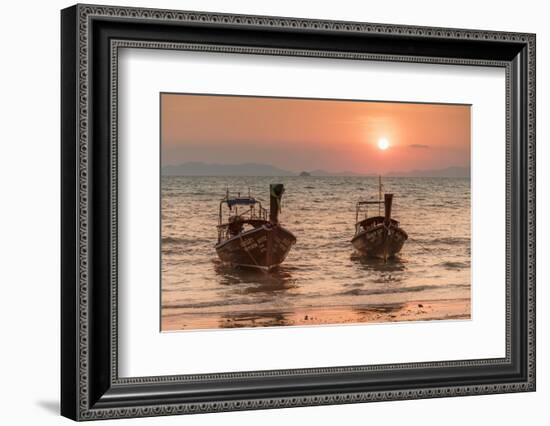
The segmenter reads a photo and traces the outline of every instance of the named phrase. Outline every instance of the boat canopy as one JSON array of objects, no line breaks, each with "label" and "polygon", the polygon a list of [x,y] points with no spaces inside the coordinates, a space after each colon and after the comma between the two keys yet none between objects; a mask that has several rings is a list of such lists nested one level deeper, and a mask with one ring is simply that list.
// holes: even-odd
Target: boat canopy
[{"label": "boat canopy", "polygon": [[243,205],[254,205],[258,202],[255,198],[251,197],[236,197],[234,198],[229,198],[225,200],[228,206],[231,208],[234,206]]}]

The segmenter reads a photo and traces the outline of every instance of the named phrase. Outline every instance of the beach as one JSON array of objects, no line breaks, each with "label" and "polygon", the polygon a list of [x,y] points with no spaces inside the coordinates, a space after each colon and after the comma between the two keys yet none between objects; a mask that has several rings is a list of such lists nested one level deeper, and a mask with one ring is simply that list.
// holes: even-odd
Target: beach
[{"label": "beach", "polygon": [[470,320],[470,299],[455,299],[453,300],[413,301],[396,304],[384,304],[372,306],[301,308],[290,311],[243,313],[232,315],[226,313],[192,314],[175,311],[163,317],[162,331],[175,331],[189,329],[244,328],[263,327],[300,326],[343,324],[357,324],[370,323],[374,324],[409,321],[454,320]]}]

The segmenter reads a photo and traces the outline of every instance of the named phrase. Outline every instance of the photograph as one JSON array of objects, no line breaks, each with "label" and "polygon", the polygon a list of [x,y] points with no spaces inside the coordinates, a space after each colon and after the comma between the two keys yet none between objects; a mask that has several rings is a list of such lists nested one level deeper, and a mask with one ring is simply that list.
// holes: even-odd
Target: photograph
[{"label": "photograph", "polygon": [[469,320],[471,316],[471,105],[363,100],[298,98],[181,93],[160,93],[161,198],[161,313],[161,332],[215,329],[379,323],[414,321]]}]

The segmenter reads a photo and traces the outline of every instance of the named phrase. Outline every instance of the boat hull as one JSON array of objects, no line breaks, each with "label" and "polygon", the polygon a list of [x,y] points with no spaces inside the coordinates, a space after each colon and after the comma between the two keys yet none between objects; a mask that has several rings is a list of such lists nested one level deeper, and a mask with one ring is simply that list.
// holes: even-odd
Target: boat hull
[{"label": "boat hull", "polygon": [[392,225],[387,228],[384,224],[380,224],[370,229],[364,230],[355,235],[351,241],[356,251],[365,256],[384,259],[393,257],[399,253],[408,237],[405,231],[397,226]]},{"label": "boat hull", "polygon": [[284,261],[296,239],[294,235],[284,228],[278,225],[263,225],[263,226],[244,232],[216,245],[216,250],[219,257],[223,262],[236,266],[255,268],[265,270],[269,270],[278,266]]}]

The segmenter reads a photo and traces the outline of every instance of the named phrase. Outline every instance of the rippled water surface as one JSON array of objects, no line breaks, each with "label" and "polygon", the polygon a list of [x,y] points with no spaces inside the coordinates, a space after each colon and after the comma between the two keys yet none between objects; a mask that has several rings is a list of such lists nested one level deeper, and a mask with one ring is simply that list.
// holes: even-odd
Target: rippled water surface
[{"label": "rippled water surface", "polygon": [[[358,199],[377,196],[378,179],[365,177],[162,177],[162,329],[181,329],[231,327],[235,319],[244,318],[243,326],[285,325],[289,313],[314,309],[317,313],[336,308],[364,309],[369,307],[398,306],[409,301],[470,300],[470,180],[458,178],[384,178],[384,191],[395,193],[392,215],[409,235],[399,258],[387,262],[363,259],[354,255],[350,241],[354,232],[355,204]],[[216,254],[218,207],[227,187],[234,192],[250,193],[268,206],[269,183],[284,183],[286,188],[280,220],[298,239],[281,268],[268,274],[259,271],[229,268],[221,263]]]}]

